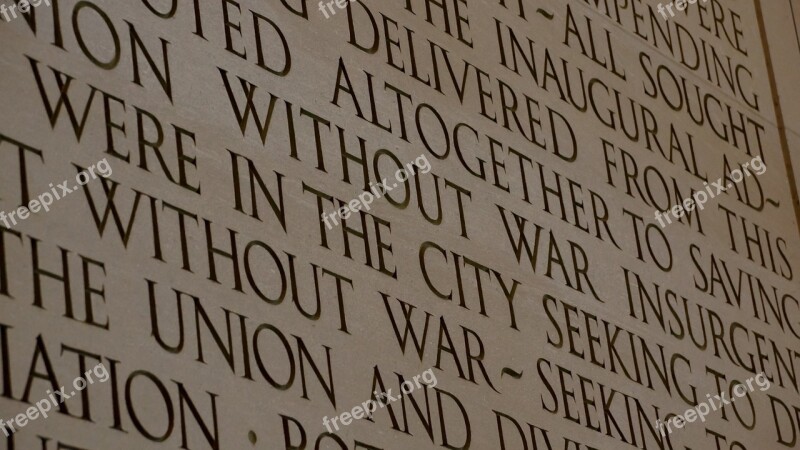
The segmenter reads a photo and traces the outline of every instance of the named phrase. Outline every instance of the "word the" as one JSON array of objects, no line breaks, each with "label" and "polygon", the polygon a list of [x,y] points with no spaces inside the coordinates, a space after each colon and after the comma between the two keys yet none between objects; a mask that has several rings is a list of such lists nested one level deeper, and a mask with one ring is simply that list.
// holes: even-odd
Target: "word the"
[{"label": "word the", "polygon": [[[721,178],[709,185],[708,182],[704,183],[705,189],[697,192],[690,198],[685,199],[681,204],[677,204],[667,211],[655,211],[655,218],[659,223],[662,228],[671,223],[670,213],[677,219],[681,219],[686,211],[692,212],[697,206],[701,211],[709,198],[713,198],[722,193],[733,186],[732,182],[724,186],[724,180]],[[737,183],[741,182],[745,176],[751,176],[748,166],[759,176],[763,174],[767,169],[762,160],[760,155],[742,165],[743,172],[737,168],[730,173],[730,179]],[[716,189],[716,193],[712,189],[712,187]],[[666,218],[666,224],[663,222]]]},{"label": "word the", "polygon": [[[27,219],[31,212],[36,213],[43,208],[47,213],[54,200],[58,200],[78,189],[78,187],[71,188],[67,186],[68,181],[65,181],[57,185],[61,192],[59,193],[52,183],[49,184],[52,194],[49,192],[42,193],[37,199],[31,200],[27,206],[21,206],[7,214],[6,212],[0,210],[0,220],[8,229],[17,224],[17,216],[20,221]],[[96,169],[99,174],[105,178],[107,178],[112,175],[112,169],[105,158],[96,164],[79,173],[76,177],[76,181],[81,187],[93,179],[97,179]],[[8,225],[10,220],[13,225]]]},{"label": "word the", "polygon": [[[5,4],[0,4],[0,11],[5,21],[9,22],[13,19],[17,19],[17,14],[15,10],[18,8],[21,13],[28,13],[31,6],[36,7],[40,6],[43,2],[47,6],[51,6],[50,0],[20,0],[19,3],[12,3],[9,7]],[[9,17],[9,12],[11,13],[11,17]]]},{"label": "word the", "polygon": [[[672,10],[673,4],[679,11],[683,11],[687,8],[688,4],[695,4],[699,0],[676,0],[667,4],[666,7],[672,18],[677,14]],[[663,6],[660,2],[657,6],[658,12],[661,13],[665,20],[669,19]],[[708,0],[702,0],[705,4]]]},{"label": "word the", "polygon": [[[712,410],[717,411],[718,407],[730,404],[738,398],[746,396],[750,392],[754,392],[753,381],[755,381],[762,393],[771,387],[771,383],[763,372],[753,377],[749,378],[746,382],[735,386],[732,391],[736,397],[728,400],[724,392],[716,395],[712,398],[711,394],[707,394],[708,402],[701,402],[694,408],[686,410],[682,416],[678,415],[671,418],[664,423],[659,418],[656,422],[656,427],[660,432],[662,436],[666,436],[664,429],[665,424],[670,435],[673,431],[670,426],[673,425],[677,428],[683,428],[687,422],[690,423],[695,422],[699,416],[701,422],[705,422],[707,416]],[[715,399],[720,401],[717,406],[714,402]]]},{"label": "word the", "polygon": [[[21,413],[7,421],[0,419],[0,428],[7,437],[18,431],[15,427],[20,428],[26,426],[28,422],[36,420],[40,415],[44,418],[48,417],[48,413],[53,407],[57,407],[61,403],[83,390],[90,384],[94,384],[93,374],[97,377],[101,383],[106,381],[110,378],[110,374],[102,363],[85,372],[85,378],[79,377],[74,380],[72,386],[77,390],[67,394],[64,392],[66,388],[62,386],[57,392],[53,393],[48,389],[47,393],[50,397],[39,401],[35,405],[28,408],[25,413]],[[55,399],[58,394],[59,400]]]},{"label": "word the", "polygon": [[[350,200],[347,204],[338,210],[331,213],[322,213],[321,217],[328,229],[332,229],[334,225],[338,225],[337,215],[345,220],[349,218],[350,214],[358,211],[363,207],[367,210],[371,209],[371,204],[375,199],[379,199],[382,195],[398,186],[398,183],[393,183],[390,187],[387,183],[385,177],[379,185],[371,185],[371,190],[364,192],[355,199]],[[402,182],[406,181],[410,176],[416,174],[415,168],[421,169],[420,173],[426,174],[431,170],[431,166],[425,155],[421,155],[412,163],[408,163],[405,168],[398,169],[395,173],[395,177],[397,181]],[[329,218],[333,222],[333,226],[329,222]]]},{"label": "word the", "polygon": [[[352,423],[353,419],[358,420],[369,416],[377,410],[378,406],[383,407],[402,398],[401,393],[395,397],[391,395],[392,389],[388,389],[387,392],[381,393],[375,392],[373,393],[377,401],[371,399],[355,407],[350,411],[346,411],[330,419],[326,415],[321,422],[330,434],[333,431],[330,425],[331,423],[338,432],[339,426],[336,421],[341,422],[342,426],[346,426]],[[401,390],[402,394],[408,394],[417,389],[421,389],[423,385],[430,389],[435,387],[438,383],[435,375],[431,368],[421,374],[413,377],[412,380],[406,380],[401,385]],[[425,384],[419,383],[420,377]],[[380,397],[385,397],[385,403]]]},{"label": "word the", "polygon": [[[334,3],[339,9],[344,9],[349,2],[357,1],[359,0],[328,0],[327,4],[323,1],[319,1],[319,9],[324,15],[327,20],[331,15],[335,15],[336,11],[333,7]],[[330,10],[330,15],[328,14],[328,10]]]}]

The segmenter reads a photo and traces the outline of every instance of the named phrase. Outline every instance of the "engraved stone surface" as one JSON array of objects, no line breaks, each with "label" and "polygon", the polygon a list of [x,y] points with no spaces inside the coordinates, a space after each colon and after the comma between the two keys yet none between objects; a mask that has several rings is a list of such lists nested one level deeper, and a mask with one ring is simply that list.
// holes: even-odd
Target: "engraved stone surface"
[{"label": "engraved stone surface", "polygon": [[800,439],[800,267],[798,187],[800,162],[800,42],[798,5],[790,1],[512,0],[268,0],[45,0],[7,2],[0,7],[0,428],[0,450],[141,448],[188,449],[794,449]]}]

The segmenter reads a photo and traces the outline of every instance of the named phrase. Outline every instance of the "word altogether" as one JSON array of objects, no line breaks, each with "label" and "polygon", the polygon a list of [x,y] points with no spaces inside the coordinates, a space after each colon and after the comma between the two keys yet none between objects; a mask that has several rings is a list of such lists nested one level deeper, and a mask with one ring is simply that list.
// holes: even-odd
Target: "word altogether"
[{"label": "word altogether", "polygon": [[[31,6],[36,7],[40,6],[43,2],[47,6],[51,6],[50,0],[20,0],[19,3],[12,3],[10,7],[5,4],[0,4],[0,12],[6,22],[10,22],[13,19],[17,19],[17,14],[15,10],[18,8],[21,13],[28,13]],[[12,17],[8,17],[10,12]]]},{"label": "word altogether", "polygon": [[[58,405],[76,394],[76,391],[72,391],[69,395],[65,393],[65,387],[62,386],[57,392],[53,393],[47,389],[48,398],[38,401],[35,405],[28,408],[25,413],[21,413],[14,417],[5,421],[0,418],[0,428],[7,437],[18,431],[14,426],[15,424],[19,428],[26,426],[28,422],[36,420],[40,415],[44,418],[48,417],[47,413],[51,410],[53,406],[58,407]],[[73,387],[79,392],[85,389],[90,384],[94,384],[93,374],[97,377],[101,383],[106,381],[110,378],[110,374],[102,363],[89,370],[84,373],[86,378],[80,377],[76,378],[73,382]],[[54,397],[57,395],[60,397],[58,400]],[[11,430],[10,434],[7,426]]]},{"label": "word altogether", "polygon": [[[338,210],[331,213],[322,213],[321,217],[325,224],[330,231],[333,227],[329,221],[330,218],[334,225],[338,225],[337,215],[345,220],[349,218],[350,214],[358,211],[363,207],[367,210],[371,209],[371,203],[376,199],[378,199],[387,192],[392,190],[398,186],[398,183],[393,183],[390,187],[387,183],[387,179],[385,178],[377,186],[370,183],[371,191],[365,191],[355,199],[353,199],[348,202]],[[430,163],[424,155],[420,155],[413,163],[408,163],[405,169],[402,167],[395,172],[395,177],[397,181],[404,182],[410,178],[409,174],[416,175],[416,168],[421,169],[420,173],[427,174],[431,169]]]},{"label": "word altogether", "polygon": [[[349,2],[357,1],[359,0],[331,0],[327,2],[327,4],[323,1],[319,1],[319,9],[324,15],[327,20],[331,15],[335,15],[336,11],[333,7],[334,3],[339,9],[344,9]],[[328,14],[328,10],[330,10],[330,15]]]},{"label": "word altogether", "polygon": [[[670,12],[671,17],[675,17],[676,13],[672,10],[673,4],[679,11],[683,11],[687,8],[688,4],[695,4],[699,0],[676,0],[673,2],[671,2],[666,5],[666,9]],[[668,18],[663,6],[660,2],[657,6],[658,12],[661,13],[665,20],[669,19]],[[705,3],[709,0],[701,0]]]},{"label": "word altogether", "polygon": [[[57,185],[61,190],[61,196],[51,182],[49,185],[52,193],[48,192],[42,193],[37,199],[31,200],[27,206],[21,206],[7,214],[6,212],[0,210],[0,220],[9,230],[13,225],[18,225],[16,215],[20,221],[27,219],[31,212],[36,213],[43,208],[47,213],[54,200],[58,200],[78,189],[78,187],[71,188],[67,187],[68,181],[62,183]],[[112,175],[112,169],[105,158],[96,164],[79,173],[76,177],[76,182],[81,186],[85,185],[92,179],[97,179],[95,168],[102,177],[107,178]],[[11,221],[12,225],[9,225],[9,218]]]},{"label": "word altogether", "polygon": [[[659,418],[656,422],[656,427],[660,432],[662,436],[666,436],[664,426],[666,425],[667,431],[671,434],[673,431],[669,425],[673,425],[677,428],[683,428],[687,422],[690,423],[695,422],[699,416],[701,422],[705,422],[706,416],[712,411],[717,411],[719,406],[729,405],[737,399],[748,395],[748,392],[754,392],[753,381],[755,381],[762,393],[771,387],[770,379],[762,372],[755,376],[750,378],[744,383],[736,385],[731,392],[737,397],[727,400],[725,392],[716,395],[712,399],[711,394],[707,394],[708,402],[701,402],[695,408],[686,410],[683,415],[672,416],[665,424]],[[715,405],[714,400],[719,400],[719,405]],[[739,388],[742,388],[740,392]]]},{"label": "word altogether", "polygon": [[[358,420],[367,417],[371,417],[372,413],[376,411],[379,404],[381,408],[391,403],[401,399],[402,395],[399,394],[395,397],[391,395],[392,389],[389,389],[384,393],[373,392],[376,401],[371,399],[355,407],[350,411],[343,412],[339,415],[334,417],[329,420],[327,416],[323,418],[322,423],[329,433],[333,432],[330,423],[334,426],[337,432],[339,428],[338,420],[343,426],[351,424],[353,419]],[[401,392],[404,394],[409,394],[415,389],[421,389],[423,385],[430,389],[436,387],[438,382],[431,368],[421,374],[413,377],[412,380],[406,380],[401,385]],[[382,401],[381,397],[384,397],[387,401]],[[422,378],[423,384],[418,380]]]},{"label": "word altogether", "polygon": [[[724,184],[724,180],[721,178],[709,185],[707,181],[704,184],[705,190],[701,190],[697,192],[690,198],[685,199],[681,204],[677,204],[667,211],[655,211],[655,218],[663,229],[667,224],[671,224],[670,213],[677,219],[681,219],[686,211],[692,212],[697,206],[701,211],[705,204],[709,199],[714,197],[732,187],[734,183]],[[745,174],[751,176],[748,166],[759,176],[763,174],[767,169],[760,156],[758,156],[742,165],[743,172],[737,168],[730,173],[730,179],[737,183],[741,182],[744,178]],[[712,192],[712,186],[716,188],[716,192]],[[663,222],[666,218],[666,224]]]}]

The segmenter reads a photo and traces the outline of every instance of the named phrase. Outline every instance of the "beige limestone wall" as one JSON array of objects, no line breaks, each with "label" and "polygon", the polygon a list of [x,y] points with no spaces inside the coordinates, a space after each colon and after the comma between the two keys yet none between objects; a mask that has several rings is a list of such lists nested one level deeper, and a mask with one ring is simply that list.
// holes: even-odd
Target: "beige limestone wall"
[{"label": "beige limestone wall", "polygon": [[[129,2],[54,0],[0,23],[0,209],[8,220],[0,230],[0,417],[19,431],[0,436],[0,449],[58,448],[319,449],[792,449],[800,438],[800,302],[797,187],[798,149],[796,6],[788,2],[699,0],[665,19],[651,0],[419,0],[317,4],[306,0],[138,0]],[[29,419],[27,410],[63,385],[70,398],[47,416]],[[78,392],[72,381],[100,363],[109,376]],[[705,203],[682,218],[656,216],[692,197]],[[112,172],[77,186],[76,173],[107,162]],[[355,407],[379,398],[388,403],[368,417],[350,421]],[[60,198],[29,216],[17,208],[47,193]],[[348,204],[360,208],[328,228],[324,217]],[[658,423],[681,414],[690,422],[661,435]],[[751,380],[747,395],[721,408],[736,386]],[[417,174],[399,181],[394,171],[415,162]],[[402,383],[415,378],[425,384],[405,394]],[[353,201],[366,192],[374,198],[367,206]],[[703,422],[685,411],[705,408]],[[392,189],[377,195],[382,179]]]}]

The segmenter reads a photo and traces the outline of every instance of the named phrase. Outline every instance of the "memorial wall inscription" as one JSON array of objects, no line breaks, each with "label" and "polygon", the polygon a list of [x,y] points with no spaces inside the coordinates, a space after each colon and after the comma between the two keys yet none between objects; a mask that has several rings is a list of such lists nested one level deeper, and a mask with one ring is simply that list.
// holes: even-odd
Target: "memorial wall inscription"
[{"label": "memorial wall inscription", "polygon": [[398,0],[132,0],[5,0],[0,17],[0,449],[444,449],[565,450],[618,449],[782,449],[800,446],[800,271],[798,175],[796,4],[755,0]]}]

